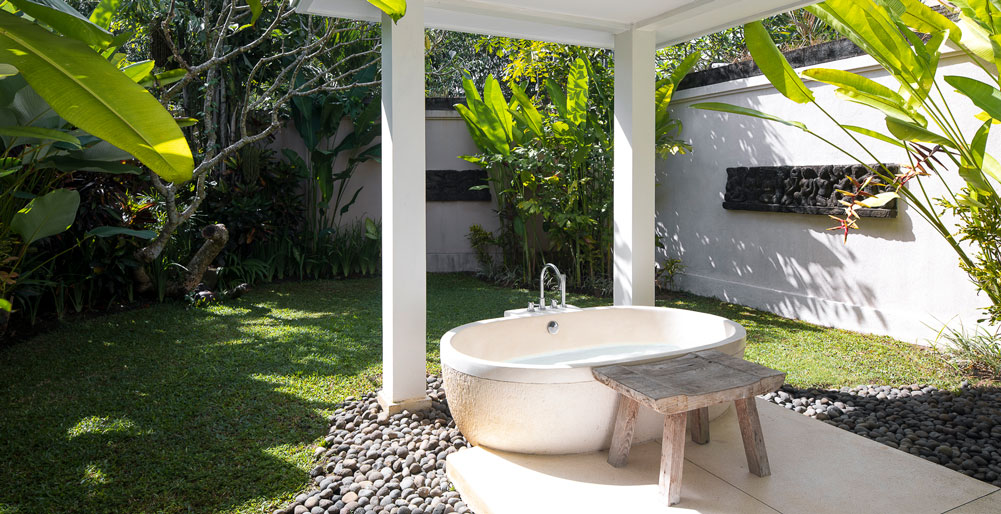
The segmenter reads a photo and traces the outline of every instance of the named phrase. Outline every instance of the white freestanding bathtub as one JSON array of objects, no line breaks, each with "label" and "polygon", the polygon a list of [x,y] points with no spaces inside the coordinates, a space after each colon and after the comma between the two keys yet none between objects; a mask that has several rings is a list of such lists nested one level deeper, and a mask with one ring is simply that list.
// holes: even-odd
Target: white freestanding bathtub
[{"label": "white freestanding bathtub", "polygon": [[[591,378],[591,368],[615,363],[640,363],[712,348],[731,355],[743,357],[746,331],[738,324],[722,317],[679,309],[651,307],[597,307],[571,311],[484,320],[454,328],[441,338],[441,358],[445,390],[452,415],[463,434],[471,443],[505,451],[535,454],[563,454],[595,451],[609,447],[617,401],[615,392]],[[635,432],[635,442],[659,438],[663,428],[663,416],[642,406]],[[721,415],[728,405],[711,410],[710,417]],[[550,333],[551,322],[559,324],[555,334]]]}]

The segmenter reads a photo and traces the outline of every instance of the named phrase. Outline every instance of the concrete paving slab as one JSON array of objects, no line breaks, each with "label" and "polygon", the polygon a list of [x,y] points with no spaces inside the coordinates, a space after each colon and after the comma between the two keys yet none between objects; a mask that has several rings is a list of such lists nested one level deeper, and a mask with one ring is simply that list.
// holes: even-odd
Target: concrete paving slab
[{"label": "concrete paving slab", "polygon": [[478,514],[522,514],[562,512],[587,513],[629,512],[768,513],[940,513],[955,509],[958,514],[1001,513],[1001,492],[993,486],[878,443],[797,414],[760,399],[758,405],[773,475],[762,478],[749,474],[733,409],[711,424],[711,441],[707,446],[687,442],[681,503],[668,509],[658,493],[660,446],[656,441],[633,446],[627,466],[615,469],[606,463],[607,452],[554,456],[516,454],[479,447],[454,453],[447,460],[447,472],[466,503]]}]

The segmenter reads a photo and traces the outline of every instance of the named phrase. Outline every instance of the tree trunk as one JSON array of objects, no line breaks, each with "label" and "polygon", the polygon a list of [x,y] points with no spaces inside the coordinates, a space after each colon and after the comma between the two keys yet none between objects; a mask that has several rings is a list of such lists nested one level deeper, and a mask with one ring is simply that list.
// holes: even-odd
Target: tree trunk
[{"label": "tree trunk", "polygon": [[207,225],[202,231],[202,235],[206,240],[189,262],[183,279],[178,288],[178,294],[185,294],[194,290],[202,280],[203,275],[213,261],[223,249],[228,241],[228,231],[223,224]]}]

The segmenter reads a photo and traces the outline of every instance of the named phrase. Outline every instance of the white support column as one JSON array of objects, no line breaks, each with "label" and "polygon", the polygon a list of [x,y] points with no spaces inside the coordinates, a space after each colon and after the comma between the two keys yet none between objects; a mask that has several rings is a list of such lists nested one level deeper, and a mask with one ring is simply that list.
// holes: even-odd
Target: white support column
[{"label": "white support column", "polygon": [[655,223],[655,115],[654,111],[655,91],[655,37],[652,31],[630,30],[615,36],[614,43],[615,72],[614,79],[614,244],[613,296],[615,305],[654,305]]},{"label": "white support column", "polygon": [[392,414],[404,409],[413,411],[428,408],[431,400],[426,395],[426,242],[425,224],[425,81],[424,50],[425,46],[423,0],[408,0],[407,14],[396,24],[385,14],[382,20],[382,257],[383,388],[377,397],[386,412]]}]

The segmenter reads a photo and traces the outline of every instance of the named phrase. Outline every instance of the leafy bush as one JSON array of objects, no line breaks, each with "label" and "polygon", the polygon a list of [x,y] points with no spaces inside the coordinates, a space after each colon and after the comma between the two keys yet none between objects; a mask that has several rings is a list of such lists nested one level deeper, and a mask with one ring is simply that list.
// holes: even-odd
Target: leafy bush
[{"label": "leafy bush", "polygon": [[[605,290],[612,273],[612,102],[608,90],[611,74],[608,61],[586,59],[586,51],[567,47],[565,55],[574,57],[564,68],[565,85],[543,75],[550,67],[533,68],[514,77],[533,75],[537,96],[517,82],[507,82],[511,99],[506,98],[501,84],[492,76],[487,77],[481,94],[468,76],[464,81],[466,104],[456,106],[481,154],[463,158],[487,169],[489,186],[495,193],[501,228],[497,236],[475,232],[470,235],[482,244],[491,241],[503,251],[503,269],[516,270],[522,284],[533,283],[541,266],[550,261],[566,272],[572,285],[594,291]],[[656,132],[658,154],[666,155],[688,151],[688,145],[678,139],[681,125],[666,112],[675,87],[699,56],[693,55],[669,76],[656,83]]]}]

